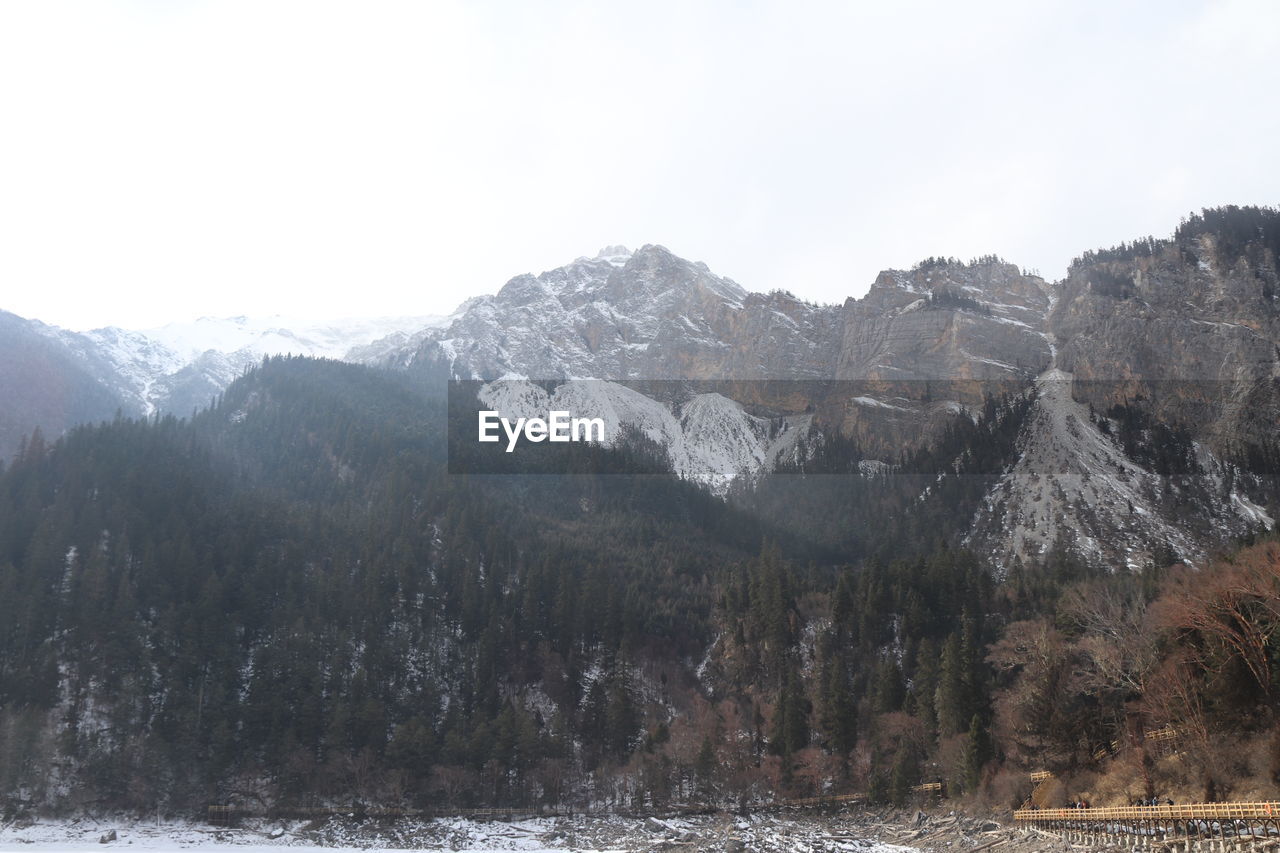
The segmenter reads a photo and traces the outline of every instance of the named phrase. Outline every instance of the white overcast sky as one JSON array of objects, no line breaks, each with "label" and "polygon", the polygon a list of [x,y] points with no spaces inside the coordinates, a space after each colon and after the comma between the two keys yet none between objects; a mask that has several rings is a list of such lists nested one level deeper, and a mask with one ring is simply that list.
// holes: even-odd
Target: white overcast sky
[{"label": "white overcast sky", "polygon": [[611,243],[660,243],[756,290],[781,287],[825,303],[863,294],[879,270],[938,254],[968,257],[992,252],[1056,278],[1080,250],[1172,230],[1191,209],[1227,203],[1280,204],[1280,1],[1209,2],[695,2],[223,2],[7,0],[0,4],[0,308],[76,329],[109,324],[143,327],[195,316],[286,313],[314,318],[448,312],[465,296],[495,291],[512,275],[552,268]]}]

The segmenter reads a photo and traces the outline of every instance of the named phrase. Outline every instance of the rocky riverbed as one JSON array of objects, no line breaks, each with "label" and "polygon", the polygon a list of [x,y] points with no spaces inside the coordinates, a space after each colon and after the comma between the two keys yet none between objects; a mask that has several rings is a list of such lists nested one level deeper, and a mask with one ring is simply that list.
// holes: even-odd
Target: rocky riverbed
[{"label": "rocky riverbed", "polygon": [[182,850],[207,847],[235,847],[239,853],[285,847],[296,850],[414,849],[418,850],[483,851],[626,851],[679,851],[721,853],[844,851],[848,853],[894,853],[912,848],[933,853],[1040,853],[1066,853],[1071,846],[1051,836],[949,811],[924,812],[843,810],[829,813],[782,810],[742,815],[718,814],[663,819],[608,815],[543,818],[506,822],[479,821],[459,818],[430,820],[354,820],[337,818],[308,822],[251,821],[232,829],[218,829],[196,824],[82,818],[57,822],[17,822],[0,827],[0,851],[97,850],[113,847],[147,850]]}]

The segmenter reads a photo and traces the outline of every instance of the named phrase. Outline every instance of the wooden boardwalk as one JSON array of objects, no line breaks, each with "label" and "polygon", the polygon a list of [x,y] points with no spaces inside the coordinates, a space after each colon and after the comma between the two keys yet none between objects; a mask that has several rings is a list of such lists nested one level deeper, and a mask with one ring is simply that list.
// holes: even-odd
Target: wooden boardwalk
[{"label": "wooden boardwalk", "polygon": [[[802,798],[783,799],[774,801],[773,807],[785,807],[808,808],[838,806],[854,803],[861,803],[866,801],[866,793],[849,793],[847,794],[825,795]],[[945,785],[939,781],[933,781],[911,786],[910,791],[915,794],[924,794],[943,798],[946,794]]]},{"label": "wooden boardwalk", "polygon": [[842,805],[865,800],[865,794],[856,794],[829,795],[779,800],[775,801],[774,805],[784,807],[810,808]]},{"label": "wooden boardwalk", "polygon": [[1130,845],[1144,848],[1158,846],[1170,850],[1226,850],[1229,844],[1280,846],[1280,801],[1200,803],[1174,805],[1105,807],[1095,808],[1021,808],[1014,813],[1014,820],[1022,825],[1057,834],[1075,843],[1098,844],[1122,838]]},{"label": "wooden boardwalk", "polygon": [[1200,803],[1196,804],[1089,808],[1020,809],[1014,813],[1015,820],[1037,824],[1055,821],[1084,822],[1100,820],[1186,820],[1190,819],[1217,820],[1272,820],[1280,818],[1280,801],[1267,802]]}]

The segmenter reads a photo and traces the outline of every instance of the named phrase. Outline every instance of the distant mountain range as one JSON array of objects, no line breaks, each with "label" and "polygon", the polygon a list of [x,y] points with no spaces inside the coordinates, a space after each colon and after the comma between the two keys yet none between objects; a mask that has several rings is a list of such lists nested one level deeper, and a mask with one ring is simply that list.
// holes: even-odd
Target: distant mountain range
[{"label": "distant mountain range", "polygon": [[[658,246],[605,251],[468,301],[449,317],[313,325],[234,318],[146,331],[69,332],[0,314],[0,435],[11,458],[0,472],[0,805],[9,811],[198,810],[209,804],[442,806],[720,802],[727,806],[840,789],[902,804],[925,778],[1017,803],[1031,792],[1027,767],[1102,769],[1138,720],[1188,731],[1184,784],[1197,787],[1226,749],[1263,755],[1273,737],[1274,646],[1234,637],[1275,637],[1276,541],[1258,534],[1280,515],[1280,212],[1226,207],[1188,220],[1173,235],[1084,254],[1053,284],[996,258],[931,260],[880,275],[864,298],[817,306],[782,292],[754,293]],[[560,408],[606,421],[612,447],[544,444],[493,474],[463,467],[493,445],[450,442],[476,424],[471,404],[516,416]],[[1113,780],[1136,778],[1126,751]],[[272,351],[341,359],[265,357]]]},{"label": "distant mountain range", "polygon": [[291,354],[340,359],[377,341],[403,345],[418,333],[443,319],[434,317],[362,318],[319,323],[272,317],[203,318],[139,331],[110,326],[83,332],[70,331],[0,311],[0,399],[6,402],[0,421],[0,459],[15,454],[23,437],[39,426],[50,440],[75,424],[112,418],[117,411],[131,417],[161,412],[185,415],[206,406],[246,369],[260,362],[265,355]]},{"label": "distant mountain range", "polygon": [[[287,353],[338,358],[422,377],[491,380],[606,380],[571,392],[582,412],[635,426],[668,451],[674,470],[721,493],[745,486],[805,449],[801,440],[833,434],[857,442],[866,477],[892,470],[906,452],[931,445],[959,418],[975,418],[987,397],[1033,393],[1037,399],[1019,438],[1017,458],[995,472],[964,539],[999,562],[1034,559],[1060,544],[1095,560],[1137,566],[1161,552],[1198,561],[1222,542],[1273,522],[1265,485],[1280,423],[1280,310],[1276,211],[1225,207],[1185,222],[1173,239],[1151,239],[1082,255],[1062,282],[1051,283],[992,256],[968,262],[930,258],[912,269],[881,272],[865,296],[836,305],[815,305],[782,291],[756,293],[653,244],[632,252],[617,245],[542,274],[516,276],[493,295],[470,299],[447,318],[411,317],[301,325],[282,319],[206,319],[141,331],[106,328],[79,334],[0,314],[0,398],[7,402],[0,428],[0,456],[16,453],[22,436],[38,425],[50,439],[78,422],[161,411],[183,415],[204,406],[265,354]],[[635,389],[635,382],[661,379],[687,383],[659,399]],[[506,389],[493,394],[510,407],[532,398]],[[1180,448],[1178,460],[1167,459],[1171,442]]]}]

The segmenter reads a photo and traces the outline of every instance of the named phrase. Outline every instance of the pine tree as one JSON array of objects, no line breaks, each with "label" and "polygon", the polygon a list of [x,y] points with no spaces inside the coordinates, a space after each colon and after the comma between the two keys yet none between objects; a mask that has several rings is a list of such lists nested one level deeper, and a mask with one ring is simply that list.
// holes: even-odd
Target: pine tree
[{"label": "pine tree", "polygon": [[975,714],[971,720],[963,754],[964,782],[966,790],[975,791],[980,787],[982,769],[991,757],[991,748],[989,736],[986,728],[982,726],[979,716]]},{"label": "pine tree", "polygon": [[966,664],[962,652],[960,638],[954,632],[946,640],[941,658],[935,702],[940,737],[949,737],[964,730],[965,723],[972,715],[972,710],[969,706],[966,688]]},{"label": "pine tree", "polygon": [[902,672],[897,663],[892,657],[884,657],[878,662],[873,689],[873,699],[875,710],[879,713],[888,713],[901,710],[906,693]]},{"label": "pine tree", "polygon": [[832,597],[832,622],[836,630],[837,640],[843,639],[850,628],[854,612],[853,590],[850,584],[848,573],[841,573]]},{"label": "pine tree", "polygon": [[701,746],[695,760],[694,769],[704,795],[709,795],[713,788],[716,765],[716,755],[710,736],[705,736],[702,741]]},{"label": "pine tree", "polygon": [[868,802],[874,805],[881,805],[889,802],[889,786],[883,766],[883,757],[879,750],[873,750],[870,759],[868,774],[868,785],[867,794]]},{"label": "pine tree", "polygon": [[616,667],[609,689],[605,725],[607,749],[615,756],[621,758],[629,754],[639,728],[640,722],[626,666],[619,663]]},{"label": "pine tree", "polygon": [[925,637],[917,647],[914,671],[912,679],[912,693],[917,713],[930,740],[937,740],[938,722],[935,705],[939,674],[939,662],[937,656],[937,648],[932,639]]},{"label": "pine tree", "polygon": [[773,728],[770,739],[770,750],[775,754],[783,755],[796,752],[808,745],[809,739],[809,731],[808,718],[810,710],[808,701],[803,694],[803,689],[793,669],[788,669],[776,705]]},{"label": "pine tree", "polygon": [[839,756],[847,757],[857,743],[857,706],[849,682],[848,675],[842,658],[837,657],[829,661],[826,667],[822,725],[830,738],[832,748]]},{"label": "pine tree", "polygon": [[919,782],[919,761],[913,749],[903,743],[899,748],[895,758],[889,785],[889,800],[898,807],[905,805],[911,793],[911,788]]}]

